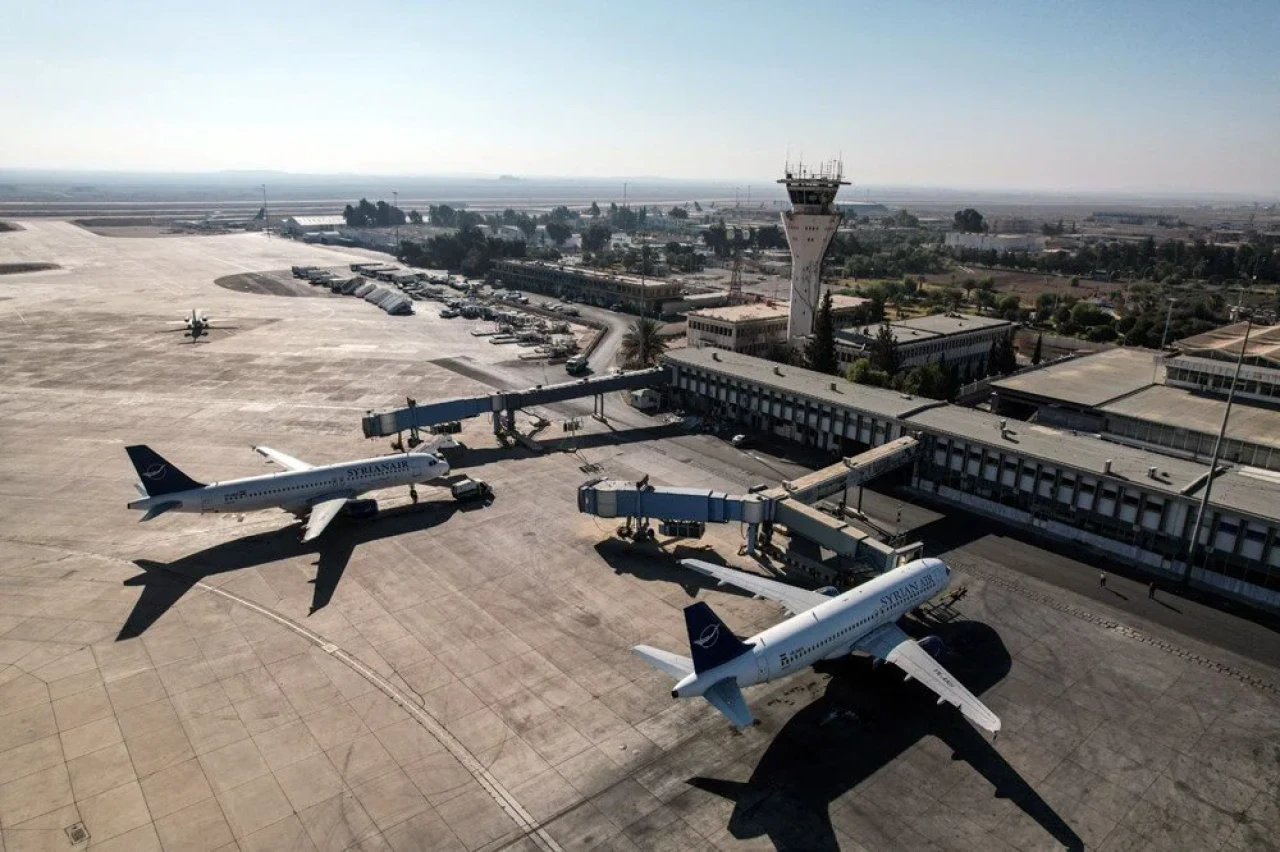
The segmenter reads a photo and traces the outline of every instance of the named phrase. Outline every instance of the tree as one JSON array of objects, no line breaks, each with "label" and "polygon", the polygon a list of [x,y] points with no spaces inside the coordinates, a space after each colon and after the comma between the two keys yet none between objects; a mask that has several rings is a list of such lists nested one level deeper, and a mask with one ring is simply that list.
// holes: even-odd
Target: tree
[{"label": "tree", "polygon": [[977,281],[973,278],[966,278],[962,285],[965,295],[965,299],[970,300],[972,292],[977,286]]},{"label": "tree", "polygon": [[423,218],[420,212],[415,209],[408,212],[408,219],[410,223],[419,225],[423,223]]},{"label": "tree", "polygon": [[872,368],[871,361],[867,358],[861,358],[852,362],[846,371],[845,378],[850,382],[880,387],[887,387],[891,380],[887,373]]},{"label": "tree", "polygon": [[1031,362],[1034,366],[1040,364],[1042,360],[1042,340],[1043,336],[1042,333],[1037,335],[1031,359]]},{"label": "tree", "polygon": [[594,223],[582,232],[582,246],[584,251],[593,252],[599,251],[609,244],[612,236],[612,229],[607,225],[600,223]]},{"label": "tree", "polygon": [[266,206],[260,208],[258,212],[254,217],[254,221],[263,221],[266,216]]},{"label": "tree", "polygon": [[567,225],[563,223],[555,221],[548,221],[545,226],[545,230],[548,238],[558,247],[564,244],[572,234],[572,229]]},{"label": "tree", "polygon": [[589,209],[589,216],[594,219],[600,218],[601,213],[600,207],[597,202],[593,201]]},{"label": "tree", "polygon": [[809,369],[826,374],[835,374],[838,370],[838,363],[835,345],[835,329],[831,293],[827,290],[824,294],[814,321],[814,331],[805,344],[805,361]]},{"label": "tree", "polygon": [[548,215],[548,221],[570,222],[580,218],[579,214],[563,205],[554,208]]},{"label": "tree", "polygon": [[988,230],[981,213],[972,208],[967,208],[955,213],[953,219],[953,230],[965,233],[982,233]]},{"label": "tree", "polygon": [[702,208],[699,202],[695,200],[693,204],[695,212],[702,212]]},{"label": "tree", "polygon": [[667,341],[659,335],[659,323],[648,317],[639,317],[622,338],[620,348],[627,366],[633,368],[642,368],[656,365],[658,359],[667,348]]},{"label": "tree", "polygon": [[1016,351],[1013,344],[1013,336],[1012,332],[993,341],[987,357],[987,375],[1009,375],[1017,370]]},{"label": "tree", "polygon": [[688,219],[689,215],[687,208],[674,205],[668,213],[669,217],[674,219],[683,220]]},{"label": "tree", "polygon": [[870,355],[870,362],[871,368],[892,376],[898,372],[900,364],[896,341],[892,327],[887,323],[882,323],[873,342]]}]

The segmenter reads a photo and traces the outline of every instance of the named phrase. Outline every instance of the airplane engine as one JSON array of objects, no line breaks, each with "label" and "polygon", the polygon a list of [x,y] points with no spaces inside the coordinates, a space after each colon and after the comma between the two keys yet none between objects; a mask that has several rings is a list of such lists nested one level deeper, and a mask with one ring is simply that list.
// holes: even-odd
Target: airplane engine
[{"label": "airplane engine", "polygon": [[941,639],[935,635],[930,635],[919,641],[918,644],[935,659],[940,659],[946,650],[945,645]]},{"label": "airplane engine", "polygon": [[817,594],[823,595],[829,597],[836,597],[841,593],[840,590],[833,586],[826,586],[815,590]]},{"label": "airplane engine", "polygon": [[378,502],[374,499],[359,499],[348,502],[344,508],[344,512],[349,518],[356,519],[366,519],[371,518],[377,514],[378,508]]}]

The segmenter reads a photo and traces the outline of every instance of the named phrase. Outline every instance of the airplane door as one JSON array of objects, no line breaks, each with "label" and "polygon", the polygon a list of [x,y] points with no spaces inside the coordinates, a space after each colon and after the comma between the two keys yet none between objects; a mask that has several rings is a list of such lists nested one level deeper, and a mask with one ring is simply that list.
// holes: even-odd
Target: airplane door
[{"label": "airplane door", "polygon": [[757,683],[764,683],[768,681],[769,677],[768,650],[761,640],[760,651],[756,654],[757,666],[758,670],[757,672],[758,678]]}]

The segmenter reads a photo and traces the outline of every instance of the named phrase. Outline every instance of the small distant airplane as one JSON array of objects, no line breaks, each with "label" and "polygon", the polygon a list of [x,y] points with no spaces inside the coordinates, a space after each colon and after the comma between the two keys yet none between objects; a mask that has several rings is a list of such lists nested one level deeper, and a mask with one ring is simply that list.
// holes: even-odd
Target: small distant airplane
[{"label": "small distant airplane", "polygon": [[168,511],[208,513],[237,513],[277,507],[307,520],[301,540],[305,543],[317,538],[344,507],[356,515],[377,509],[375,500],[356,500],[362,493],[407,484],[412,501],[419,500],[415,484],[429,482],[449,474],[450,466],[444,458],[427,450],[320,466],[315,466],[266,447],[253,447],[256,452],[285,468],[284,472],[205,484],[193,480],[146,445],[126,446],[126,451],[139,477],[137,487],[142,497],[127,504],[130,509],[146,511],[141,520],[146,522]]},{"label": "small distant airplane", "polygon": [[169,324],[181,325],[181,328],[167,329],[160,333],[166,333],[182,332],[184,337],[190,337],[192,345],[196,343],[200,337],[205,336],[212,330],[234,329],[234,326],[213,326],[211,317],[205,314],[199,309],[193,309],[190,315],[182,320],[174,320]]},{"label": "small distant airplane", "polygon": [[918,644],[895,623],[906,613],[945,590],[950,581],[950,568],[938,558],[925,558],[908,563],[840,595],[833,590],[809,591],[729,568],[691,559],[680,561],[686,567],[781,604],[792,617],[744,641],[733,634],[704,601],[695,603],[684,610],[692,658],[641,645],[632,649],[638,657],[676,680],[672,698],[701,696],[740,729],[753,724],[753,719],[740,688],[763,683],[800,671],[820,661],[860,651],[893,664],[938,695],[938,702],[956,705],[969,720],[995,735],[1001,728],[1001,720],[939,664],[933,655],[941,651],[941,641],[932,636]]}]

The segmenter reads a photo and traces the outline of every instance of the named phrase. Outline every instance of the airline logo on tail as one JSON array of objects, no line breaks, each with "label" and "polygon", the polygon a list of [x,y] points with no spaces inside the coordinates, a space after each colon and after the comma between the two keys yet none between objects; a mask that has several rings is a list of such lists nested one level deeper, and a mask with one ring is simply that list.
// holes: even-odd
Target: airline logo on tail
[{"label": "airline logo on tail", "polygon": [[707,649],[715,645],[719,638],[720,632],[719,624],[714,623],[708,625],[702,630],[697,639],[694,640],[694,644],[703,649]]},{"label": "airline logo on tail", "polygon": [[167,465],[163,464],[153,464],[144,471],[141,472],[143,477],[147,479],[158,479],[163,477],[167,469]]}]

